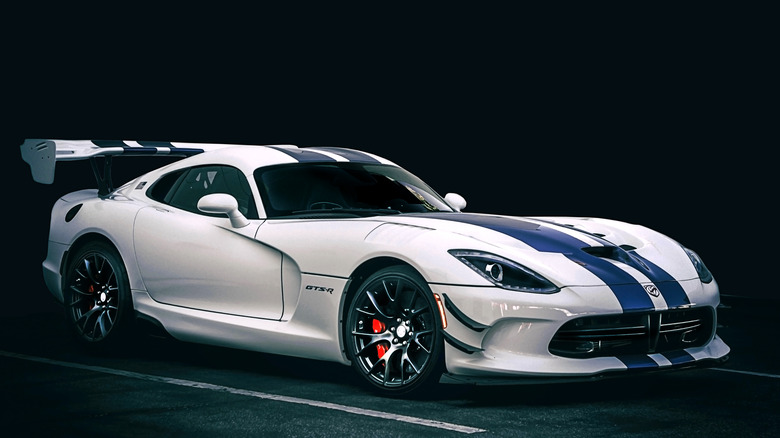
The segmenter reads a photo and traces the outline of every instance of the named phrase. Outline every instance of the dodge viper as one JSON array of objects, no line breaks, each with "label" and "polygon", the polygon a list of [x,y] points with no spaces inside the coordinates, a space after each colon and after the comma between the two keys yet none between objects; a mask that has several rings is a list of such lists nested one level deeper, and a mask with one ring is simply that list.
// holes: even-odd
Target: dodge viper
[{"label": "dodge viper", "polygon": [[[440,383],[500,384],[573,381],[716,364],[726,360],[730,349],[716,334],[719,291],[715,279],[697,254],[676,241],[643,226],[607,219],[571,217],[523,217],[463,212],[467,202],[455,193],[442,197],[420,179],[382,156],[347,148],[127,141],[26,139],[21,146],[22,159],[29,163],[34,181],[51,185],[58,161],[90,160],[98,187],[65,194],[53,204],[43,275],[47,288],[63,305],[68,325],[79,342],[98,349],[114,348],[126,341],[140,319],[155,323],[176,340],[336,362],[355,368],[359,381],[385,395],[413,394]],[[164,155],[177,158],[118,187],[113,187],[111,168],[114,157]]]}]

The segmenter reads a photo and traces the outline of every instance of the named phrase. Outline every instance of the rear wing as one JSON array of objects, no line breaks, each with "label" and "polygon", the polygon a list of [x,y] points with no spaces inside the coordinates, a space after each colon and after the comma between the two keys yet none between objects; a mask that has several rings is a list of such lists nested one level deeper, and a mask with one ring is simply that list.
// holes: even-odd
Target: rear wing
[{"label": "rear wing", "polygon": [[[99,188],[99,194],[106,195],[112,190],[111,171],[112,158],[116,156],[151,156],[155,155],[185,157],[213,150],[234,146],[234,144],[168,142],[152,141],[79,140],[34,139],[26,139],[20,147],[23,160],[29,164],[35,181],[44,184],[52,184],[54,179],[56,163],[60,161],[69,161],[90,159]],[[100,157],[105,159],[103,168],[101,172],[96,161]]]}]

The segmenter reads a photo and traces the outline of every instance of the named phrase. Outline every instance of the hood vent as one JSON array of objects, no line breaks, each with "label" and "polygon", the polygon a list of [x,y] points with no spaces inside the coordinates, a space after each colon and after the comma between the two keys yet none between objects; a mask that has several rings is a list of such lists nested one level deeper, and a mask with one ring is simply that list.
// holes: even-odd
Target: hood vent
[{"label": "hood vent", "polygon": [[637,266],[637,261],[633,258],[630,255],[626,250],[621,247],[613,246],[597,246],[591,247],[582,248],[582,251],[593,256],[612,260],[633,266]]}]

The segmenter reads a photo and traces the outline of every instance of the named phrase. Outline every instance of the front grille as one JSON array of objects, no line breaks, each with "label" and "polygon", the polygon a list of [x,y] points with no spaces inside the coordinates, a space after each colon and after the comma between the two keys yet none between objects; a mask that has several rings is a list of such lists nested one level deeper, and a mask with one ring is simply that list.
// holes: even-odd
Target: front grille
[{"label": "front grille", "polygon": [[710,339],[714,330],[714,309],[706,308],[679,309],[658,312],[592,316],[578,318],[568,322],[562,326],[550,342],[549,351],[555,355],[573,358],[585,358],[611,356],[627,354],[643,354],[660,353],[705,345]]}]

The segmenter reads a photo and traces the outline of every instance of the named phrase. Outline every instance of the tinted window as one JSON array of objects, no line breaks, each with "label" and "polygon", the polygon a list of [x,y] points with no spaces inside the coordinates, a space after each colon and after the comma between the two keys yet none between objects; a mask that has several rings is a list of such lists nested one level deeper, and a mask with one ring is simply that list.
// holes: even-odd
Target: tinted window
[{"label": "tinted window", "polygon": [[150,187],[147,192],[147,196],[159,202],[166,202],[165,200],[176,182],[187,169],[176,171],[166,175],[161,178]]},{"label": "tinted window", "polygon": [[200,214],[206,214],[197,209],[197,202],[205,195],[216,193],[224,193],[232,195],[238,201],[239,209],[247,218],[254,219],[258,217],[256,208],[249,184],[243,174],[238,169],[228,166],[201,166],[173,172],[160,178],[147,192],[149,197],[177,208]]},{"label": "tinted window", "polygon": [[288,216],[315,210],[388,210],[402,212],[451,211],[441,198],[423,182],[403,169],[391,166],[350,163],[305,164],[283,165],[257,169],[255,178],[261,193],[268,217]]}]

